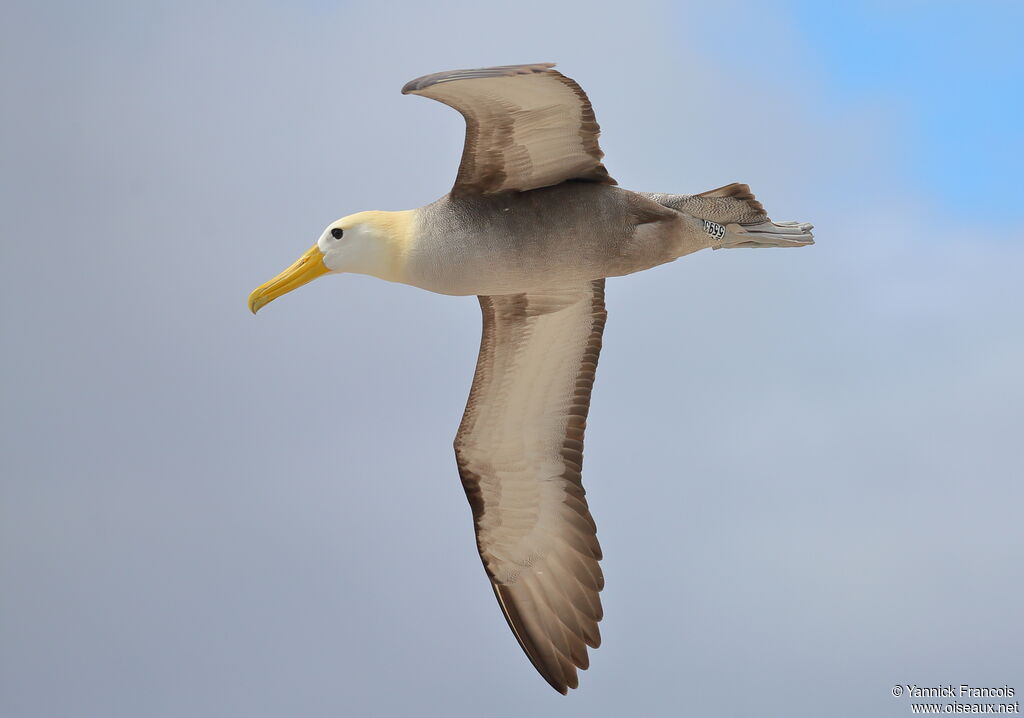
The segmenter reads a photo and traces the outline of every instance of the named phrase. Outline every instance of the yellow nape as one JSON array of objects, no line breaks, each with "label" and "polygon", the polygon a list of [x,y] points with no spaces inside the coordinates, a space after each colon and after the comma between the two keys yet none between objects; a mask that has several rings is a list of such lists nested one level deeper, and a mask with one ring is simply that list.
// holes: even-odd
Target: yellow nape
[{"label": "yellow nape", "polygon": [[392,245],[392,250],[403,256],[409,251],[412,243],[415,210],[389,211],[380,211],[375,210],[360,212],[346,217],[343,221],[343,226],[359,224],[366,224],[373,228],[378,236]]}]

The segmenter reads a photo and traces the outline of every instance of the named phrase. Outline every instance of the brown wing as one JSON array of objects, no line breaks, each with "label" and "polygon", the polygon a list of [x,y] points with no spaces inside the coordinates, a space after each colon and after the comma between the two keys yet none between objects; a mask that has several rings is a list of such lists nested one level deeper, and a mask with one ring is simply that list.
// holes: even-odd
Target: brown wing
[{"label": "brown wing", "polygon": [[602,609],[598,594],[605,584],[598,562],[602,555],[581,482],[584,431],[605,320],[603,279],[566,289],[505,296],[481,296],[483,334],[477,368],[465,414],[454,444],[459,470],[473,513],[479,552],[503,613],[524,651],[549,684],[563,694],[578,685],[577,670],[589,667],[587,648],[599,646]]},{"label": "brown wing", "polygon": [[552,62],[443,72],[421,77],[406,84],[401,92],[432,98],[452,107],[464,116],[467,127],[464,151],[452,194],[467,193],[490,194],[511,190],[523,191],[557,184],[572,179],[615,184],[601,162],[603,155],[598,143],[600,129],[587,96],[573,80],[552,69]]}]

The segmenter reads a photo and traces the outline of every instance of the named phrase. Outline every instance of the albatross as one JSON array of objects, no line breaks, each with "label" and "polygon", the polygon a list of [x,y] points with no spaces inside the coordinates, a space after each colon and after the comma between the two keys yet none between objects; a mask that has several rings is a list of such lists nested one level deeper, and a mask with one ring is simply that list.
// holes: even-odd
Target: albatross
[{"label": "albatross", "polygon": [[589,667],[588,649],[600,646],[602,555],[581,481],[585,427],[606,318],[604,280],[658,266],[705,248],[796,247],[814,244],[810,223],[772,222],[747,185],[736,183],[693,195],[634,192],[618,188],[602,162],[598,125],[589,99],[577,83],[553,69],[553,62],[441,72],[409,81],[401,92],[434,99],[462,113],[466,124],[465,144],[455,183],[448,194],[418,210],[357,212],[330,223],[313,246],[283,273],[254,290],[248,299],[251,312],[324,274],[360,273],[446,295],[477,295],[483,315],[482,341],[467,404],[454,441],[456,464],[470,505],[480,558],[506,621],[534,668],[561,694],[579,685],[577,671]]}]

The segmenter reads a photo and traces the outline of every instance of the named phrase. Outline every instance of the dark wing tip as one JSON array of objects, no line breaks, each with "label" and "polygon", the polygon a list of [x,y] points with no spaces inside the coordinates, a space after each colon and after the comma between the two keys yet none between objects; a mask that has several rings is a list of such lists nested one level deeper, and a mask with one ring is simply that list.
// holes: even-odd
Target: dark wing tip
[{"label": "dark wing tip", "polygon": [[[578,688],[578,680],[572,680],[571,684],[562,677],[560,668],[557,664],[552,665],[544,659],[543,653],[528,633],[521,632],[518,627],[525,624],[515,603],[508,594],[508,587],[492,582],[492,588],[498,601],[508,625],[520,646],[536,670],[552,688],[563,695],[567,695],[569,688]],[[575,679],[575,671],[570,679]],[[559,675],[555,675],[556,670]]]},{"label": "dark wing tip", "polygon": [[444,71],[423,76],[410,81],[403,86],[402,94],[415,93],[440,82],[484,78],[507,77],[526,74],[544,73],[555,67],[555,63],[536,63],[532,64],[499,66],[484,68]]}]

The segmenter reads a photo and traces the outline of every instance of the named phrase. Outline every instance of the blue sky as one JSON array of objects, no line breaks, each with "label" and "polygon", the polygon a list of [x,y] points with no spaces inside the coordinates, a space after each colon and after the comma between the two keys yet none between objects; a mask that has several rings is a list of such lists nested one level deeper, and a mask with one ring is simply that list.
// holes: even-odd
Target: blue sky
[{"label": "blue sky", "polygon": [[1024,184],[1021,162],[1024,157],[1024,46],[1019,35],[1024,23],[1024,5],[1014,2],[912,2],[830,3],[802,2],[793,4],[793,19],[828,71],[832,86],[827,96],[838,104],[857,102],[859,98],[880,94],[891,98],[897,124],[903,127],[916,179],[931,191],[944,197],[955,214],[1010,221],[1017,215]]},{"label": "blue sky", "polygon": [[1024,131],[1020,128],[1024,110],[1024,46],[1019,33],[1024,24],[1024,6],[1015,2],[979,2],[828,3],[804,2],[794,4],[793,17],[831,78],[830,96],[839,104],[872,95],[890,96],[896,122],[902,126],[913,176],[932,192],[944,198],[952,212],[960,216],[1010,220],[1017,215],[1024,184],[1021,161],[1024,156]]},{"label": "blue sky", "polygon": [[[1024,22],[1024,5],[1014,2],[797,2],[770,4],[787,27],[784,32],[764,24],[763,14],[747,14],[744,3],[728,3],[712,28],[696,34],[710,50],[716,47],[733,68],[759,75],[779,70],[775,58],[779,43],[801,46],[803,60],[818,79],[813,111],[851,116],[855,122],[866,105],[872,113],[888,115],[880,120],[899,141],[893,149],[899,155],[881,154],[875,158],[878,173],[906,171],[906,178],[960,220],[1007,221],[1016,218],[1024,185],[1021,169],[1024,147],[1021,119],[1024,114],[1024,46],[1019,37]],[[678,12],[685,21],[687,10]]]}]

